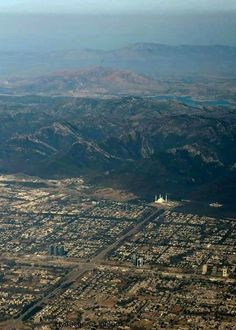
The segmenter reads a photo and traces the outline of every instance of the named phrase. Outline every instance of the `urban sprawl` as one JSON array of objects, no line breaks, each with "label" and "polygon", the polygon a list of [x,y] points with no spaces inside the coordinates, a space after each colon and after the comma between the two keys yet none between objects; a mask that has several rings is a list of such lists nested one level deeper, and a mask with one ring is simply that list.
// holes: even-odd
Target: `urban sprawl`
[{"label": "urban sprawl", "polygon": [[123,202],[99,198],[91,187],[85,184],[82,178],[59,180],[47,180],[22,176],[1,175],[0,183],[0,329],[36,329],[40,330],[61,329],[187,329],[236,329],[236,218],[203,216],[179,211],[164,198],[162,204],[134,200]]}]

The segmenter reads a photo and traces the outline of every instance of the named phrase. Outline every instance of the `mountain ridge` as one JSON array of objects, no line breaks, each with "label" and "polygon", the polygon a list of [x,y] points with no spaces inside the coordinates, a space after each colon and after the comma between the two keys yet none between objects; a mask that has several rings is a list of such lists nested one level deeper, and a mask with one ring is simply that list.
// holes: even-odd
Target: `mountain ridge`
[{"label": "mountain ridge", "polygon": [[[158,191],[167,191],[180,198],[191,196],[201,199],[204,195],[208,199],[212,198],[223,202],[227,201],[226,194],[231,193],[231,200],[235,193],[232,183],[235,177],[236,161],[234,150],[236,141],[236,123],[235,110],[218,107],[193,108],[176,102],[164,101],[133,97],[126,97],[117,99],[55,98],[35,97],[0,97],[1,106],[0,117],[0,171],[4,173],[9,172],[13,173],[22,172],[32,175],[54,178],[84,175],[90,181],[100,185],[113,186],[129,190],[141,196],[149,196]],[[219,196],[219,187],[225,183],[231,188]],[[209,192],[211,187],[216,187],[211,196]]]},{"label": "mountain ridge", "polygon": [[112,95],[127,94],[140,95],[151,94],[157,91],[164,91],[164,84],[150,77],[126,70],[120,70],[99,66],[98,66],[74,70],[67,70],[49,73],[48,74],[33,78],[12,79],[0,82],[0,88],[4,93],[13,94],[32,95],[30,94],[53,95],[75,96],[102,95]]},{"label": "mountain ridge", "polygon": [[71,69],[82,68],[92,66],[101,66],[112,67],[115,69],[123,69],[133,71],[140,74],[147,74],[154,77],[161,75],[166,76],[184,76],[192,74],[204,75],[207,74],[215,74],[219,75],[224,74],[236,74],[236,66],[235,61],[236,51],[236,47],[220,45],[210,46],[180,45],[180,46],[149,43],[136,43],[118,49],[110,50],[96,50],[96,49],[57,51],[45,53],[10,52],[0,52],[0,59],[3,65],[0,69],[1,76],[7,77],[11,76],[36,75],[44,74],[50,71],[59,71],[67,69]]}]

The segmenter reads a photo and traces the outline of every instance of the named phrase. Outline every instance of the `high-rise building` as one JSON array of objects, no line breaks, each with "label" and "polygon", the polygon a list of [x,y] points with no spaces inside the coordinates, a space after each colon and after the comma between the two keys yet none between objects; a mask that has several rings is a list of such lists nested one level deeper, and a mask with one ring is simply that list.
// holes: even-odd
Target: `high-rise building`
[{"label": "high-rise building", "polygon": [[142,268],[144,264],[144,261],[142,257],[138,258],[136,258],[136,267],[138,268]]},{"label": "high-rise building", "polygon": [[55,246],[54,251],[54,255],[59,256],[60,255],[59,250],[59,246]]},{"label": "high-rise building", "polygon": [[51,245],[50,247],[49,245],[48,251],[49,255],[54,256],[64,256],[65,254],[65,250],[63,245],[57,246],[59,245],[54,246],[56,245]]},{"label": "high-rise building", "polygon": [[64,256],[65,254],[65,250],[63,245],[59,247],[59,254],[60,256]]},{"label": "high-rise building", "polygon": [[213,266],[212,271],[212,275],[217,275],[217,267],[215,266]]},{"label": "high-rise building", "polygon": [[224,267],[222,271],[222,276],[224,277],[228,277],[228,271],[227,267]]},{"label": "high-rise building", "polygon": [[204,264],[202,268],[202,273],[203,275],[207,274],[208,270],[208,265],[206,264]]},{"label": "high-rise building", "polygon": [[55,252],[54,251],[54,247],[52,244],[50,247],[49,245],[48,251],[49,255],[53,256]]}]

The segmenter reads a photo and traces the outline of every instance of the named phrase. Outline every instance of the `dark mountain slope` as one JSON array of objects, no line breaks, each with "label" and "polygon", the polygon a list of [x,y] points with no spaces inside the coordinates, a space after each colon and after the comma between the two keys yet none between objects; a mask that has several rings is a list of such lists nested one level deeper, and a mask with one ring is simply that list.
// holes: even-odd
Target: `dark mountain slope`
[{"label": "dark mountain slope", "polygon": [[83,174],[91,181],[101,184],[107,184],[127,188],[143,196],[153,194],[158,191],[171,193],[180,197],[192,196],[200,198],[223,200],[227,199],[223,188],[219,195],[219,188],[225,184],[231,189],[231,196],[235,194],[234,187],[230,184],[230,180],[235,178],[236,166],[236,156],[235,152],[236,138],[236,116],[234,110],[225,108],[193,108],[174,102],[163,102],[147,99],[130,97],[106,100],[67,98],[17,97],[2,97],[0,101],[0,167],[3,172],[22,172],[47,177],[75,176]]}]

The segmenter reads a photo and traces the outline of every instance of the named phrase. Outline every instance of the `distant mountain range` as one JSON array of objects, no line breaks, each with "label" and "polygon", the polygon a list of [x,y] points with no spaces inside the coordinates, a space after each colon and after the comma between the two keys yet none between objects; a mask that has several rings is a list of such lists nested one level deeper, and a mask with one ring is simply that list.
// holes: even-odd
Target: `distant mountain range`
[{"label": "distant mountain range", "polygon": [[146,75],[140,74],[126,70],[108,68],[99,66],[100,67],[94,67],[75,70],[69,70],[50,73],[36,77],[28,77],[0,79],[0,94],[15,95],[23,96],[28,95],[56,96],[110,98],[113,97],[118,98],[124,96],[135,96],[168,99],[176,100],[193,106],[218,105],[232,106],[236,104],[236,80],[232,77],[195,77],[177,78],[155,79]]},{"label": "distant mountain range", "polygon": [[143,196],[153,195],[157,192],[170,193],[181,198],[193,197],[202,200],[226,202],[234,202],[236,182],[236,156],[235,152],[236,138],[236,119],[234,110],[225,108],[194,108],[171,101],[160,101],[136,97],[126,97],[118,99],[84,99],[65,97],[56,98],[35,96],[11,97],[1,96],[0,101],[0,173],[8,172],[13,173],[22,172],[35,175],[50,177],[63,177],[83,175],[92,182],[100,185],[122,187]]},{"label": "distant mountain range", "polygon": [[0,93],[28,95],[36,94],[39,95],[56,96],[60,95],[67,96],[83,96],[121,95],[149,95],[157,92],[165,92],[167,84],[158,81],[143,75],[124,70],[118,70],[101,67],[93,67],[72,71],[66,71],[53,73],[33,78],[14,79],[0,82]]},{"label": "distant mountain range", "polygon": [[[105,186],[114,186],[127,189],[141,196],[152,196],[157,192],[169,193],[180,198],[190,197],[202,200],[234,203],[236,180],[236,119],[235,115],[236,91],[236,47],[216,46],[169,46],[153,44],[137,44],[117,50],[109,51],[93,50],[58,52],[46,54],[30,53],[0,53],[0,165],[0,173],[21,173],[49,177],[65,177],[83,175],[91,182]],[[186,98],[190,98],[190,103],[185,103]]]},{"label": "distant mountain range", "polygon": [[205,75],[211,74],[218,75],[229,75],[236,74],[236,47],[224,46],[190,46],[186,45],[180,46],[172,46],[148,43],[139,43],[119,49],[109,51],[88,49],[84,50],[74,50],[62,52],[40,53],[8,52],[0,52],[0,75],[4,77],[34,75],[36,76],[50,72],[73,69],[77,69],[94,66],[102,66],[117,69],[133,71],[140,74],[145,74],[153,77],[168,76]]}]

